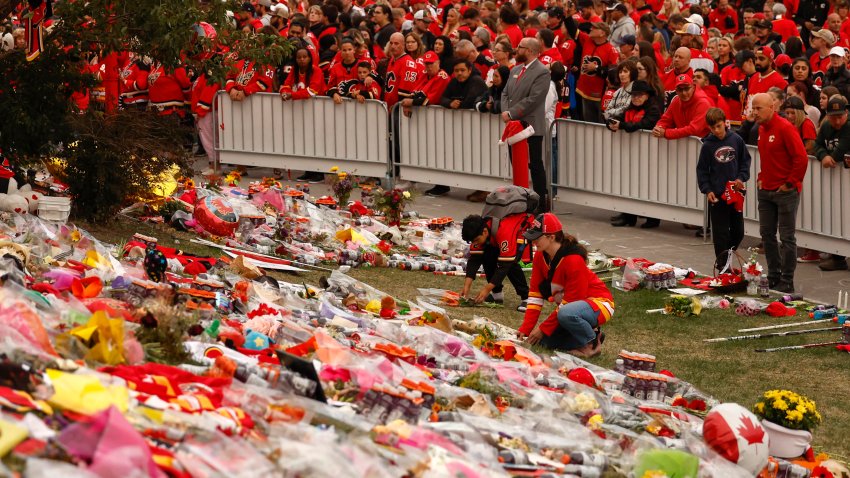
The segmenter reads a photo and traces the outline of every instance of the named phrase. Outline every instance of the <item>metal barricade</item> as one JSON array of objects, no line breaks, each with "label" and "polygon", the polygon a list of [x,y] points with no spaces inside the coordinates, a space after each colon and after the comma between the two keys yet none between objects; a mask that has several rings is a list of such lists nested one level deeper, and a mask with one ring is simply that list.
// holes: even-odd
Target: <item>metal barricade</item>
[{"label": "metal barricade", "polygon": [[361,176],[385,177],[388,173],[389,157],[389,128],[386,104],[379,101],[367,100],[363,105],[349,99],[336,106],[330,98],[320,97],[299,101],[282,101],[278,95],[269,93],[254,94],[241,102],[233,102],[222,90],[217,97],[217,130],[219,159],[220,163],[325,172],[334,165]]},{"label": "metal barricade", "polygon": [[630,133],[609,131],[605,125],[558,119],[554,124],[558,141],[558,174],[552,180],[560,201],[691,224],[703,224],[705,201],[696,184],[696,168],[701,142],[695,138],[668,140],[656,138],[646,131]]},{"label": "metal barricade", "polygon": [[[848,179],[842,166],[832,169],[824,169],[818,161],[811,157],[803,184],[797,216],[797,231],[796,236],[798,246],[813,249],[818,251],[850,256],[850,205],[844,199],[846,187],[842,187],[842,182]],[[744,217],[747,235],[759,237],[757,189],[757,175],[761,168],[760,156],[757,148],[750,145],[749,150],[752,157],[750,191],[745,203]]]},{"label": "metal barricade", "polygon": [[454,110],[434,106],[413,108],[412,117],[399,116],[398,155],[395,161],[399,168],[399,177],[404,180],[481,190],[490,190],[510,182],[512,174],[509,160],[501,153],[499,143],[504,125],[499,115],[483,113],[471,110]]}]

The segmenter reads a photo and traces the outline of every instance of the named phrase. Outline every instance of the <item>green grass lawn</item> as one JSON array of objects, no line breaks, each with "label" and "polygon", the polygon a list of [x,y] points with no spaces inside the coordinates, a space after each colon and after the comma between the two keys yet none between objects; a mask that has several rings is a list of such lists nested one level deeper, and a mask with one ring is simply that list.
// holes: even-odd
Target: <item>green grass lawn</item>
[{"label": "green grass lawn", "polygon": [[[737,329],[805,320],[806,316],[802,311],[792,318],[776,319],[764,315],[754,318],[740,317],[730,310],[704,310],[700,316],[684,319],[657,314],[646,314],[645,310],[663,307],[667,293],[646,291],[624,293],[615,290],[616,315],[605,327],[607,337],[602,355],[592,360],[596,364],[612,369],[618,352],[622,349],[656,355],[659,369],[666,369],[720,400],[737,402],[749,409],[763,391],[776,388],[795,390],[816,401],[825,422],[814,433],[814,447],[846,462],[850,456],[850,388],[850,355],[841,353],[830,347],[772,353],[755,353],[756,348],[840,340],[841,332],[826,332],[790,337],[708,344],[702,341],[707,338],[738,335]],[[462,289],[462,277],[437,276],[426,272],[363,268],[352,270],[349,275],[401,299],[414,299],[418,288]],[[177,232],[166,226],[155,226],[123,220],[117,220],[106,226],[80,225],[102,240],[114,243],[127,240],[136,232],[158,237],[162,245],[181,248],[194,253],[217,255],[216,251],[188,242],[192,235]],[[455,308],[448,310],[452,318],[464,319],[479,315],[515,328],[522,322],[522,314],[514,310],[519,300],[506,280],[506,300],[504,308]],[[323,272],[300,273],[298,280],[316,284]],[[280,279],[294,281],[291,275],[283,275]],[[477,280],[474,291],[485,282]]]}]

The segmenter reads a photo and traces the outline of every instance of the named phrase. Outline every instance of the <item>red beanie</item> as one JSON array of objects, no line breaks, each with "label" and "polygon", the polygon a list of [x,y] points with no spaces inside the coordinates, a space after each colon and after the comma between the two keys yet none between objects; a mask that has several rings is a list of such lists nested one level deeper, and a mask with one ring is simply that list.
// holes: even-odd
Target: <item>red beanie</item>
[{"label": "red beanie", "polygon": [[780,302],[775,301],[769,304],[765,310],[767,314],[773,317],[780,317],[791,316],[796,314],[796,310],[792,308],[786,306]]}]

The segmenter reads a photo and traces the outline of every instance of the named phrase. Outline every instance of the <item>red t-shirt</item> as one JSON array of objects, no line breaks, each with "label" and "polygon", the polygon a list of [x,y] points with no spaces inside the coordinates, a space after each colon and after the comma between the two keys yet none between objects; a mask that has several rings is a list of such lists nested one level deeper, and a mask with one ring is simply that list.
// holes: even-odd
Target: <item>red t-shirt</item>
[{"label": "red t-shirt", "polygon": [[758,180],[764,190],[775,190],[787,183],[794,184],[799,193],[802,188],[802,181],[806,173],[808,165],[808,156],[800,135],[792,124],[776,114],[769,121],[760,125],[759,130],[758,148],[761,160],[761,169],[758,174]]},{"label": "red t-shirt", "polygon": [[747,92],[747,106],[749,106],[753,95],[761,93],[767,93],[771,87],[778,87],[784,91],[787,86],[787,81],[782,77],[780,73],[775,70],[763,77],[759,72],[750,77]]},{"label": "red t-shirt", "polygon": [[798,37],[800,36],[794,21],[787,18],[781,18],[773,21],[773,31],[781,35],[783,42],[787,41],[790,37],[794,36]]},{"label": "red t-shirt", "polygon": [[738,30],[738,19],[737,12],[730,7],[727,7],[726,11],[722,12],[716,8],[709,13],[709,25],[712,27],[717,28],[724,34],[730,33],[735,34]]},{"label": "red t-shirt", "polygon": [[[722,70],[720,75],[721,79],[721,84],[725,86],[736,85],[743,83],[746,79],[746,74],[739,68],[733,64],[726,67]],[[738,123],[743,119],[742,114],[743,109],[741,101],[738,99],[726,98],[727,103],[730,111],[734,115],[729,117],[729,120]]]},{"label": "red t-shirt", "polygon": [[800,127],[800,135],[804,141],[810,140],[814,141],[817,136],[817,131],[813,122],[807,117],[803,122]]},{"label": "red t-shirt", "polygon": [[516,25],[510,25],[502,31],[503,33],[508,36],[512,46],[515,50],[518,47],[519,43],[524,37],[522,30]]}]

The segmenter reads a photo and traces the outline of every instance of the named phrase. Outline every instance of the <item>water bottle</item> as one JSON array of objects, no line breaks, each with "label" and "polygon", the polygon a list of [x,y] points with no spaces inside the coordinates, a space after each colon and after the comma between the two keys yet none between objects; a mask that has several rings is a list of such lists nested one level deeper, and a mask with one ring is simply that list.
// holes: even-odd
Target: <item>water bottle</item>
[{"label": "water bottle", "polygon": [[769,279],[765,276],[761,276],[758,289],[759,295],[763,298],[769,298]]}]

